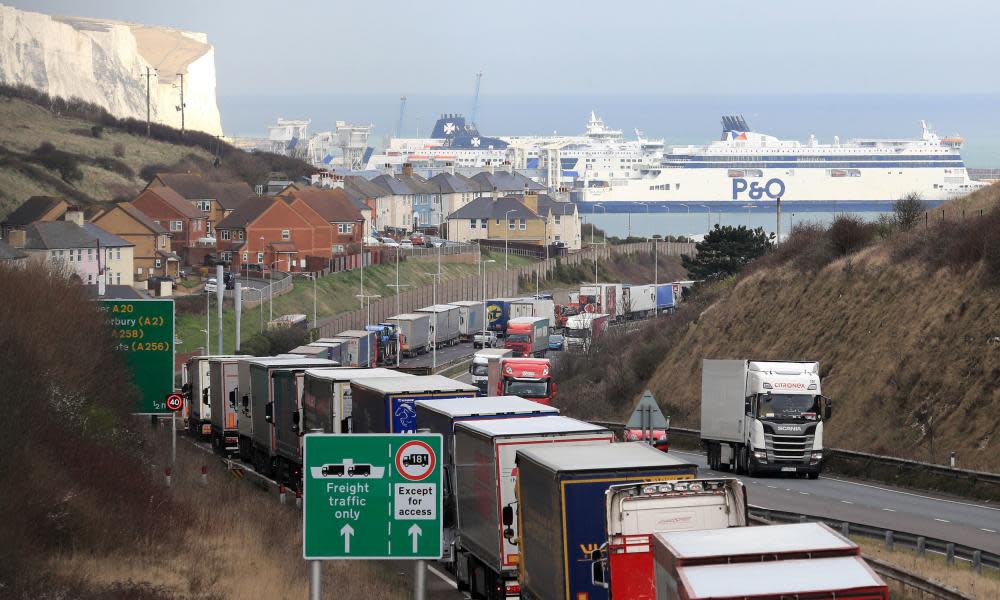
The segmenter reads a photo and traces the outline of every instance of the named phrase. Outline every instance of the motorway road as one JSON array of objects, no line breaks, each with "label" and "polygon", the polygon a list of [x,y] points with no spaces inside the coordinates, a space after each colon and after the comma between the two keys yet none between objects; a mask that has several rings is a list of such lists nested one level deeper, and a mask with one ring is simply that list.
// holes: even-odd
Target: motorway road
[{"label": "motorway road", "polygon": [[[824,475],[817,480],[773,476],[765,477],[738,476],[746,484],[749,504],[766,508],[825,517],[897,530],[958,543],[994,553],[1000,553],[1000,507],[883,485]],[[671,449],[670,454],[697,463],[704,476],[728,476],[732,474],[708,470],[704,454]]]},{"label": "motorway road", "polygon": [[[436,355],[437,365],[441,365],[460,358],[473,355],[475,351],[471,342],[460,342],[459,344],[449,347],[438,348]],[[431,367],[434,357],[431,351],[426,354],[411,358],[403,358],[400,362],[401,366],[406,367]]]}]

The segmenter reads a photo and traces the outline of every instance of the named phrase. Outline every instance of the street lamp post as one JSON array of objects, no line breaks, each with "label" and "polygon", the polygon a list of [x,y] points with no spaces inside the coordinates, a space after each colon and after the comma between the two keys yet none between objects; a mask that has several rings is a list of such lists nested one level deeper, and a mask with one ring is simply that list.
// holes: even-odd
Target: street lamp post
[{"label": "street lamp post", "polygon": [[206,336],[205,355],[210,355],[210,333],[211,329],[210,322],[211,309],[210,307],[211,293],[206,290],[205,292],[206,296]]},{"label": "street lamp post", "polygon": [[[596,246],[595,239],[595,226],[592,222],[592,243],[594,255],[594,262],[595,284],[599,283],[598,282],[598,266]],[[606,216],[606,207],[600,204],[594,204],[595,208],[600,207]],[[606,237],[602,239],[602,245],[606,245]]]},{"label": "street lamp post", "polygon": [[487,321],[487,311],[486,304],[487,300],[486,295],[486,263],[495,263],[496,261],[492,259],[483,260],[481,249],[480,247],[480,268],[482,279],[483,316],[482,331],[485,345]]},{"label": "street lamp post", "polygon": [[508,266],[509,240],[509,233],[511,225],[508,215],[513,212],[516,212],[516,209],[511,209],[505,212],[505,218],[506,223],[505,234],[505,270],[507,270]]},{"label": "street lamp post", "polygon": [[706,208],[708,212],[708,230],[711,231],[712,227],[712,223],[711,208],[709,205],[701,204],[698,205]]},{"label": "street lamp post", "polygon": [[407,284],[399,284],[399,255],[400,249],[398,245],[396,248],[396,283],[388,286],[395,289],[396,299],[396,309],[397,317],[396,321],[397,327],[397,361],[396,366],[400,367],[402,349],[401,348],[401,342],[400,338],[401,334],[401,323],[399,317],[401,310],[401,300],[400,298],[401,288],[410,286]]}]

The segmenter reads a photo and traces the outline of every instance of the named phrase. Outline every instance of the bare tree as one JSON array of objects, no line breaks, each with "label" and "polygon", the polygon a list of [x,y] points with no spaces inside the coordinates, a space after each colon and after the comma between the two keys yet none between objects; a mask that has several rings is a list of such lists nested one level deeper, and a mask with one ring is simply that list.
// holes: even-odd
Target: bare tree
[{"label": "bare tree", "polygon": [[903,231],[911,229],[918,223],[921,215],[925,210],[924,202],[919,194],[914,191],[905,195],[894,203],[893,208],[896,225]]}]

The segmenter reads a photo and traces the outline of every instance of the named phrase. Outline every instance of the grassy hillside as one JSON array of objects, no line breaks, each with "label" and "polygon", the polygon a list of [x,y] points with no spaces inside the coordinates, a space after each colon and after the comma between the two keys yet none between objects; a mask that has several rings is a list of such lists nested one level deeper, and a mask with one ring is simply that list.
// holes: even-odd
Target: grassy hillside
[{"label": "grassy hillside", "polygon": [[143,188],[151,171],[163,170],[203,172],[210,178],[243,180],[251,185],[260,184],[270,171],[282,171],[292,176],[311,171],[311,167],[302,161],[264,153],[247,154],[201,132],[185,132],[161,125],[153,125],[151,137],[146,137],[145,122],[116,119],[100,108],[75,101],[52,99],[33,90],[0,85],[0,220],[31,195],[59,195],[83,204],[130,198]]},{"label": "grassy hillside", "polygon": [[604,356],[590,361],[587,373],[560,384],[560,395],[580,396],[572,408],[580,414],[623,420],[642,389],[649,386],[677,426],[699,426],[702,358],[812,359],[821,362],[825,394],[836,401],[825,442],[832,446],[943,463],[954,450],[960,466],[1000,471],[1000,302],[1000,187],[994,187],[934,210],[910,232],[868,226],[857,231],[856,245],[819,228],[800,228],[793,239],[737,277],[710,285],[678,314],[624,340],[610,341]]}]

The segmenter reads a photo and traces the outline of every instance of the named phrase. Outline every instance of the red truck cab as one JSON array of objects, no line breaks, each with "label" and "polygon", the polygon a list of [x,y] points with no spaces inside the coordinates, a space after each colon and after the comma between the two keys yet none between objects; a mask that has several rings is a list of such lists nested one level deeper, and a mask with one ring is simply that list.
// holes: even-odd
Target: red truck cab
[{"label": "red truck cab", "polygon": [[556,386],[552,378],[550,360],[537,358],[503,358],[500,362],[500,377],[496,394],[500,396],[509,395],[518,396],[544,404],[550,405],[556,394]]}]

